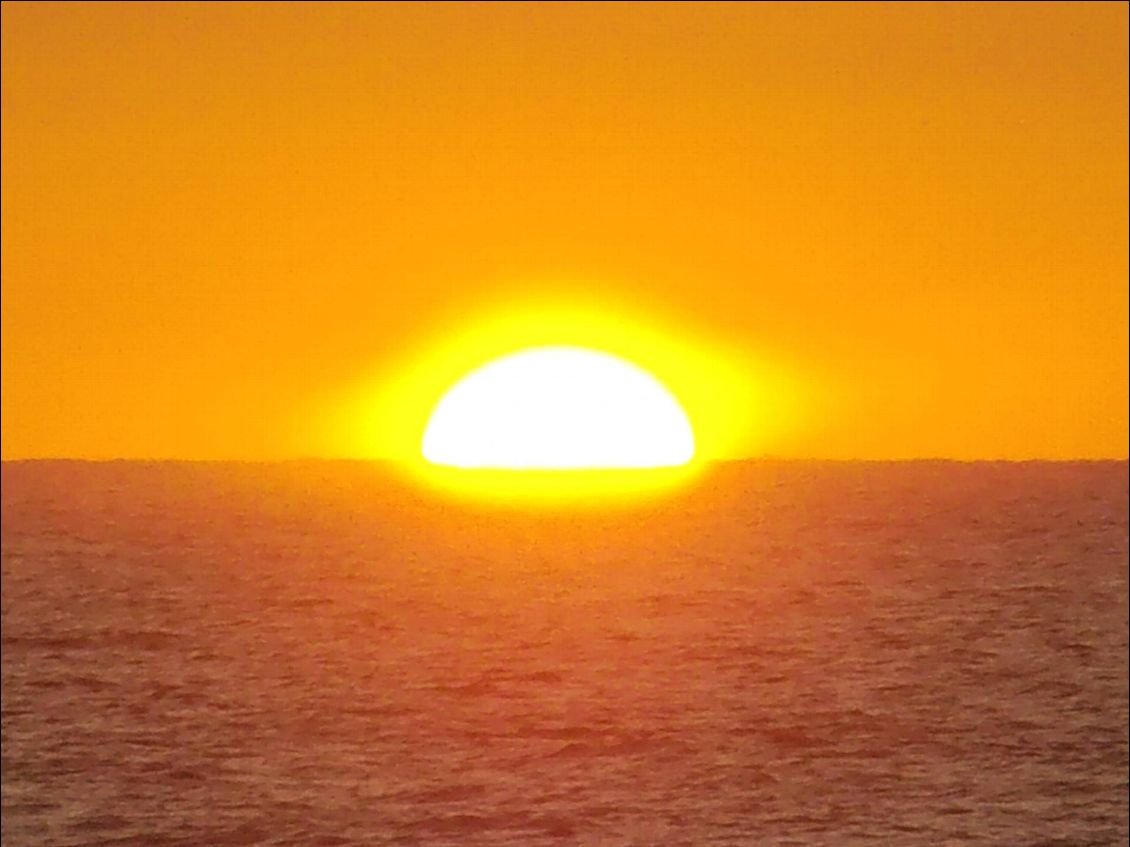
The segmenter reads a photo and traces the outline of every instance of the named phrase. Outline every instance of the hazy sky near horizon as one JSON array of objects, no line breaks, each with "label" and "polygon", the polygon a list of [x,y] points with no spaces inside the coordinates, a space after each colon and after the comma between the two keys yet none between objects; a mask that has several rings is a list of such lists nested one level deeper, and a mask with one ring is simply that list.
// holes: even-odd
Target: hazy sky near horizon
[{"label": "hazy sky near horizon", "polygon": [[1123,3],[897,4],[78,4],[3,3],[2,442],[3,457],[268,458],[366,453],[354,443],[326,441],[327,421],[383,379],[411,377],[414,355],[521,300],[607,302],[610,315],[723,351],[748,381],[765,418],[786,422],[730,447],[731,454],[848,458],[1125,458],[1128,438],[1127,4]]}]

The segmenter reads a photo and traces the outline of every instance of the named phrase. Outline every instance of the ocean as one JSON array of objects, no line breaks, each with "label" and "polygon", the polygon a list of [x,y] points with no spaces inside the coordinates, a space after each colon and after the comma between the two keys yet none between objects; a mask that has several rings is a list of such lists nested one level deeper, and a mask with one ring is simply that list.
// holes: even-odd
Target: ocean
[{"label": "ocean", "polygon": [[1120,845],[1128,842],[1128,463],[766,462],[723,463],[670,497],[605,510],[590,502],[554,510],[461,503],[419,490],[381,465],[356,462],[231,463],[15,462],[2,469],[2,832],[4,845],[940,845]]}]

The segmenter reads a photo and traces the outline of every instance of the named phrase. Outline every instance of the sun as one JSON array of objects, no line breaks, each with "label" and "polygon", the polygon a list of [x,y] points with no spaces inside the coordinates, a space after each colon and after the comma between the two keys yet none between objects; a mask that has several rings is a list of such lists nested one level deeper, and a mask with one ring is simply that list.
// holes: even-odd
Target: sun
[{"label": "sun", "polygon": [[674,396],[657,378],[631,362],[602,351],[572,346],[549,346],[526,349],[498,358],[468,373],[444,394],[428,419],[420,449],[426,461],[445,468],[540,471],[671,468],[688,464],[695,456],[695,438],[688,416]]},{"label": "sun", "polygon": [[582,508],[631,507],[690,487],[718,461],[767,450],[798,424],[796,384],[791,375],[724,336],[705,333],[676,315],[642,311],[638,303],[607,294],[583,296],[578,291],[597,286],[593,280],[535,280],[521,286],[538,294],[494,292],[495,305],[462,304],[373,372],[355,375],[312,417],[296,417],[296,441],[317,425],[326,455],[377,460],[408,483],[451,500],[517,507]]}]

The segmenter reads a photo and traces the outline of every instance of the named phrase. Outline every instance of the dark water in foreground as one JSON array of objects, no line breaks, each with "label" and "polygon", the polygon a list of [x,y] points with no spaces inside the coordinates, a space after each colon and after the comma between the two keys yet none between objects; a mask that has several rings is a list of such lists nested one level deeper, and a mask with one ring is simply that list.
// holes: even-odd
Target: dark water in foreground
[{"label": "dark water in foreground", "polygon": [[495,512],[432,501],[368,465],[341,463],[246,465],[22,463],[3,466],[3,844],[249,844],[936,845],[1127,844],[1127,464],[742,464],[719,468],[697,488],[660,503],[610,514]]}]

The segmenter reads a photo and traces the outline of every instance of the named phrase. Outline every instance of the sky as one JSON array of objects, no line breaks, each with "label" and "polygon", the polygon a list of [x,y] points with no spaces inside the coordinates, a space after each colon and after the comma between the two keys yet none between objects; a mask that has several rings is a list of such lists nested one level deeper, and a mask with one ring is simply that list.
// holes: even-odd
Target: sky
[{"label": "sky", "polygon": [[508,343],[591,335],[695,392],[689,414],[728,423],[712,457],[1049,459],[1126,457],[1128,437],[1127,3],[845,4],[4,4],[2,8],[2,457],[265,459],[317,456],[393,457],[407,449],[426,397]]}]

